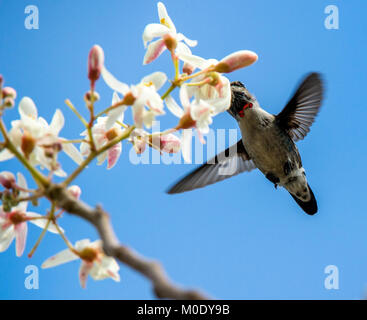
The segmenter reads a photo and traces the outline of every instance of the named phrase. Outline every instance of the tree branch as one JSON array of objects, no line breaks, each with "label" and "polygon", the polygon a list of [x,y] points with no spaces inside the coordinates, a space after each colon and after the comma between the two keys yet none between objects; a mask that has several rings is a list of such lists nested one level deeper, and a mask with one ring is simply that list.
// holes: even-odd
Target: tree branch
[{"label": "tree branch", "polygon": [[183,300],[198,300],[207,299],[209,298],[199,291],[183,289],[172,283],[159,262],[153,260],[149,260],[143,257],[132,249],[128,247],[121,245],[115,234],[108,214],[99,206],[93,208],[81,201],[74,198],[62,185],[50,184],[45,191],[46,195],[51,201],[55,201],[57,206],[72,214],[80,217],[86,220],[95,226],[103,243],[103,249],[106,254],[114,257],[120,261],[143,275],[151,281],[156,298],[163,298]]}]

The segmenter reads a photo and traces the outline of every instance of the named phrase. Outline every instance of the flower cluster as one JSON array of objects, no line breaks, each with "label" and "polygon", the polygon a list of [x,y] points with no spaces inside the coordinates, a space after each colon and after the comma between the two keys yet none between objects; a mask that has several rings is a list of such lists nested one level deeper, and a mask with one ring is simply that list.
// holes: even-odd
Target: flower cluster
[{"label": "flower cluster", "polygon": [[[27,211],[28,203],[27,198],[29,195],[27,184],[24,176],[20,173],[17,174],[17,182],[13,173],[7,172],[0,172],[0,183],[5,187],[5,191],[2,194],[2,199],[3,205],[0,206],[0,252],[6,251],[15,238],[16,242],[16,254],[19,258],[23,254],[25,247],[27,235],[27,221],[43,229],[44,228],[53,233],[58,233],[55,224],[51,221],[49,224],[47,218],[35,212]],[[12,202],[17,205],[13,206],[12,207]]]},{"label": "flower cluster", "polygon": [[[16,148],[18,152],[22,153],[26,159],[28,159],[31,165],[35,166],[39,165],[51,171],[56,175],[61,176],[67,176],[57,161],[57,154],[62,150],[79,165],[83,161],[83,157],[75,146],[64,138],[59,137],[59,133],[63,127],[65,121],[62,113],[58,108],[55,112],[50,124],[43,118],[38,116],[38,111],[32,99],[28,97],[23,97],[19,104],[18,110],[20,115],[20,119],[12,121],[12,127],[8,134],[11,141]],[[14,153],[8,149],[4,149],[0,154],[0,161],[8,160],[14,157]]]},{"label": "flower cluster", "polygon": [[42,264],[42,268],[49,268],[79,259],[82,261],[79,271],[79,278],[81,286],[85,289],[88,275],[89,275],[95,280],[102,280],[107,278],[111,278],[115,281],[120,282],[119,270],[119,266],[114,259],[105,255],[102,249],[102,244],[100,240],[92,242],[88,239],[77,241],[74,248],[69,248],[64,250],[49,258]]},{"label": "flower cluster", "polygon": [[[178,125],[173,130],[168,132],[172,136],[172,131],[184,129],[196,128],[200,139],[204,143],[203,134],[207,133],[215,115],[225,111],[229,108],[231,99],[230,81],[222,74],[231,72],[250,65],[257,60],[257,55],[253,52],[246,50],[242,50],[231,54],[219,61],[214,59],[206,59],[192,54],[190,47],[195,47],[198,42],[190,39],[178,32],[163,3],[159,2],[158,9],[159,23],[151,23],[146,26],[143,33],[143,43],[147,49],[143,60],[143,64],[151,63],[156,59],[166,50],[170,51],[175,71],[175,78],[171,83],[171,87],[161,97],[158,92],[166,82],[167,78],[163,72],[156,72],[143,78],[139,84],[130,86],[116,79],[104,66],[104,54],[100,49],[100,71],[105,82],[114,91],[114,95],[120,94],[124,97],[118,102],[113,103],[107,113],[106,126],[106,131],[115,123],[120,123],[127,106],[131,106],[134,122],[137,129],[133,141],[137,153],[144,152],[147,136],[141,129],[145,126],[149,129],[156,116],[164,114],[163,102],[165,102],[169,111],[179,119]],[[182,153],[185,160],[189,162],[189,157],[191,146],[191,131],[187,131],[182,140]],[[175,87],[180,87],[180,100],[182,107],[176,102],[170,93]],[[179,72],[179,61],[183,62],[183,74]],[[196,68],[199,72],[193,73]],[[175,148],[176,152],[181,148]]]},{"label": "flower cluster", "polygon": [[[6,161],[16,157],[31,174],[37,185],[37,189],[29,189],[23,175],[18,173],[16,178],[14,174],[6,171],[0,172],[0,183],[4,189],[0,191],[0,252],[6,251],[15,238],[16,255],[21,256],[25,250],[28,222],[43,229],[29,256],[37,249],[46,231],[60,235],[68,248],[43,262],[42,268],[48,268],[78,259],[82,260],[79,275],[81,286],[85,287],[88,275],[97,280],[111,278],[116,281],[120,280],[118,263],[113,258],[105,255],[101,241],[81,240],[72,245],[59,225],[59,220],[63,215],[64,209],[57,207],[62,205],[47,194],[46,189],[53,183],[54,175],[65,178],[58,186],[65,188],[74,199],[79,199],[82,189],[70,183],[96,158],[99,165],[107,161],[107,169],[114,168],[123,150],[123,139],[130,143],[137,154],[143,153],[148,145],[161,153],[177,153],[181,151],[185,160],[190,163],[192,129],[196,130],[202,143],[206,143],[202,135],[207,134],[215,116],[225,111],[230,107],[231,97],[230,81],[224,74],[249,66],[257,60],[257,56],[253,51],[241,50],[233,53],[220,60],[203,58],[193,54],[191,50],[198,45],[197,40],[191,40],[177,30],[163,3],[158,2],[158,23],[151,23],[146,26],[143,33],[143,43],[146,50],[143,60],[143,65],[151,63],[166,51],[170,53],[174,72],[173,79],[169,81],[166,74],[160,71],[154,72],[142,78],[140,82],[135,84],[128,84],[117,79],[106,67],[104,50],[98,45],[93,46],[89,52],[87,66],[90,86],[84,97],[89,119],[67,99],[65,103],[81,121],[83,129],[78,138],[69,140],[59,135],[66,122],[62,112],[57,108],[50,123],[39,115],[35,104],[31,98],[23,96],[18,105],[19,119],[12,121],[10,131],[6,129],[2,117],[6,110],[14,106],[17,94],[13,88],[4,86],[4,79],[0,74],[0,130],[4,139],[0,144],[0,161]],[[101,78],[112,91],[112,100],[110,105],[96,113],[97,103],[101,99],[96,89],[97,81]],[[165,107],[178,119],[176,125],[163,131],[155,131],[151,129],[156,118],[165,114]],[[62,150],[79,166],[69,175],[61,167],[58,155]],[[51,205],[47,214],[43,215],[27,210],[29,201],[36,207],[40,198],[47,198]],[[125,120],[125,113],[131,110],[133,124],[128,124]],[[172,94],[176,88],[179,92],[179,103]],[[48,170],[46,177],[38,168]],[[168,86],[163,93],[159,93],[168,82]],[[177,133],[182,129],[182,137]]]}]

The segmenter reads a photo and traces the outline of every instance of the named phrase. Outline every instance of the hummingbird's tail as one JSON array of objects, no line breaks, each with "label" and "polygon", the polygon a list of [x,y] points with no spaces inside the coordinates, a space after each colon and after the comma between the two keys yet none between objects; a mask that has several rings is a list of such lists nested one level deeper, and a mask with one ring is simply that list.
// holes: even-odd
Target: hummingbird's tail
[{"label": "hummingbird's tail", "polygon": [[297,203],[306,213],[310,215],[314,215],[318,210],[317,202],[312,190],[310,186],[307,184],[311,198],[307,201],[305,202],[298,198],[296,196],[289,192],[293,198]]}]

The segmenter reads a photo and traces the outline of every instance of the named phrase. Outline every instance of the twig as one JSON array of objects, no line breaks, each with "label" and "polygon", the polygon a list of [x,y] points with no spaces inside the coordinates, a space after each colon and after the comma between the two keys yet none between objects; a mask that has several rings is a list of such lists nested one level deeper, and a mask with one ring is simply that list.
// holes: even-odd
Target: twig
[{"label": "twig", "polygon": [[159,298],[163,298],[185,300],[198,300],[207,299],[209,298],[199,291],[183,289],[171,282],[160,263],[156,261],[146,259],[130,248],[120,244],[115,234],[108,214],[99,206],[93,208],[81,201],[76,199],[66,190],[64,186],[55,184],[51,184],[45,191],[50,201],[55,201],[57,206],[72,214],[80,217],[86,220],[96,227],[102,241],[105,254],[114,257],[131,268],[143,275],[151,281],[155,295]]}]

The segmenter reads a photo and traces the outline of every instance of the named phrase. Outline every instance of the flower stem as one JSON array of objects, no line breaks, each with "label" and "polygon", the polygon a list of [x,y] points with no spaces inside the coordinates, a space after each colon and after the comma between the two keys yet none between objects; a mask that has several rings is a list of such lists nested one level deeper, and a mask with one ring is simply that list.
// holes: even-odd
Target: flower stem
[{"label": "flower stem", "polygon": [[178,86],[174,83],[172,83],[170,87],[167,90],[161,97],[162,101],[163,100]]},{"label": "flower stem", "polygon": [[63,144],[74,143],[80,143],[84,142],[85,143],[89,143],[89,141],[84,139],[73,139],[71,140],[61,140],[62,145]]},{"label": "flower stem", "polygon": [[94,152],[96,149],[96,147],[92,131],[93,124],[95,119],[94,112],[94,91],[92,87],[91,89],[91,101],[89,105],[87,104],[90,114],[90,121],[89,121],[87,129],[90,143],[91,144],[91,148]]},{"label": "flower stem", "polygon": [[94,117],[97,118],[103,115],[103,114],[107,114],[110,111],[120,106],[124,105],[124,101],[122,100],[119,101],[112,105],[100,112]]},{"label": "flower stem", "polygon": [[212,66],[207,68],[206,68],[193,74],[186,76],[180,78],[180,81],[183,82],[184,82],[191,79],[196,77],[202,74],[212,71]]},{"label": "flower stem", "polygon": [[171,53],[171,55],[175,71],[175,80],[178,80],[180,75],[179,68],[179,60],[175,53],[174,52],[173,50]]},{"label": "flower stem", "polygon": [[30,258],[32,257],[39,245],[44,237],[49,226],[51,222],[54,218],[54,214],[56,207],[55,202],[52,202],[52,206],[50,212],[48,216],[48,220],[39,237],[37,241],[29,253],[28,256]]},{"label": "flower stem", "polygon": [[112,140],[108,143],[99,149],[94,151],[92,149],[90,154],[80,165],[68,178],[64,180],[63,184],[65,187],[71,183],[85,168],[92,160],[102,153],[106,151],[114,145],[125,139],[129,137],[131,133],[135,128],[135,126],[131,126],[125,130],[121,135]]},{"label": "flower stem", "polygon": [[33,201],[40,198],[44,196],[44,194],[35,194],[27,197],[19,198],[16,200],[19,202],[29,201]]},{"label": "flower stem", "polygon": [[79,252],[75,249],[71,243],[66,237],[65,235],[60,228],[56,222],[55,221],[55,226],[59,234],[66,244],[70,251],[78,255],[79,255]]},{"label": "flower stem", "polygon": [[88,127],[88,123],[84,118],[77,110],[74,105],[73,105],[69,99],[67,99],[66,98],[65,103],[75,114],[80,120],[86,128]]},{"label": "flower stem", "polygon": [[161,136],[169,134],[177,131],[177,129],[176,128],[172,128],[161,132],[152,133],[150,136],[151,137]]}]

